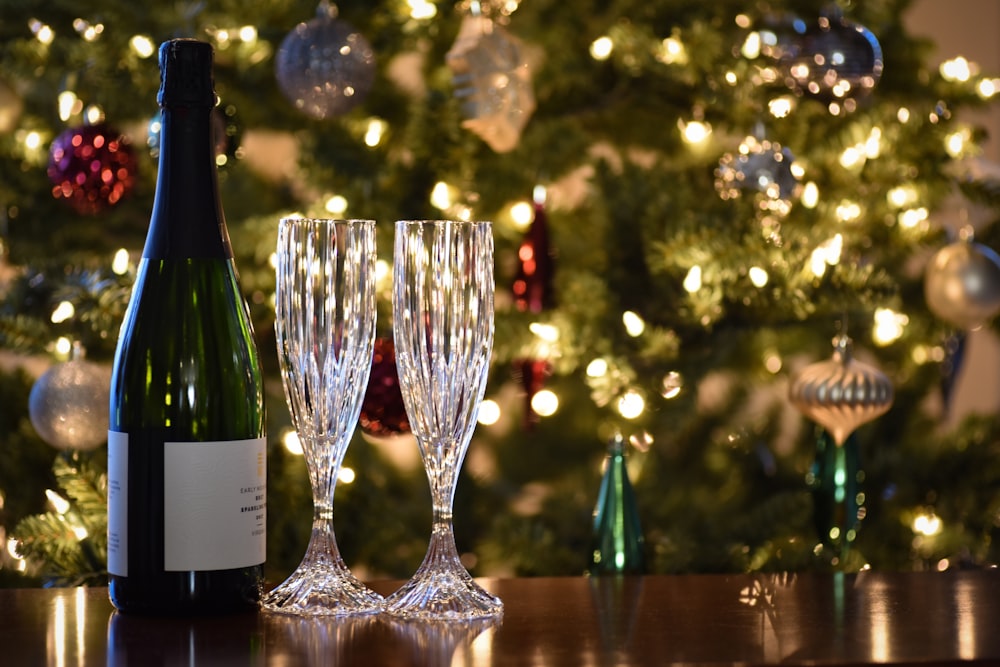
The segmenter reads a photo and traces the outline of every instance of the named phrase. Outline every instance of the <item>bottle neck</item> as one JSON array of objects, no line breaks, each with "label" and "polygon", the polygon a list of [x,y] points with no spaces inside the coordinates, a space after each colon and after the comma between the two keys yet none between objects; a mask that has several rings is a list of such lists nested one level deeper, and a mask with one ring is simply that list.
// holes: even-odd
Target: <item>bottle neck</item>
[{"label": "bottle neck", "polygon": [[143,257],[153,259],[232,258],[232,251],[218,189],[211,118],[212,108],[206,106],[162,107],[159,164],[154,204]]}]

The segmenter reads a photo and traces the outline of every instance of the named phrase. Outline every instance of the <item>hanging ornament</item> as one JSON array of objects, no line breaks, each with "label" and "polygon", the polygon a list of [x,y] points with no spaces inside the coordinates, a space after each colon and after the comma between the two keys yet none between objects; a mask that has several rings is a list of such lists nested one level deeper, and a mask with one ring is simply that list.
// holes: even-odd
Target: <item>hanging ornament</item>
[{"label": "hanging ornament", "polygon": [[75,359],[55,364],[39,377],[32,387],[29,397],[29,418],[39,436],[51,446],[58,449],[91,450],[104,443],[107,437],[110,382],[110,368],[80,359]]},{"label": "hanging ornament", "polygon": [[550,245],[547,218],[544,207],[545,199],[545,189],[540,186],[535,189],[534,198],[534,217],[518,251],[518,269],[512,287],[515,305],[522,312],[540,313],[553,307],[555,303],[553,288],[554,267],[555,263]]},{"label": "hanging ornament", "polygon": [[535,395],[544,388],[546,378],[552,373],[552,363],[546,359],[526,357],[513,360],[512,365],[514,378],[519,382],[525,399],[524,408],[523,428],[527,431],[532,430],[539,422],[540,417],[532,405]]},{"label": "hanging ornament", "polygon": [[384,436],[407,433],[411,431],[399,384],[393,340],[379,337],[375,341],[371,373],[362,404],[359,421],[362,431],[373,436]]},{"label": "hanging ornament", "polygon": [[853,100],[864,96],[872,91],[880,79],[884,67],[881,47],[875,35],[865,27],[834,14],[820,16],[815,23],[808,24],[801,20],[792,21],[793,39],[784,43],[778,61],[786,73],[788,85],[795,90],[826,103]]},{"label": "hanging ornament", "polygon": [[963,330],[975,329],[988,322],[1000,312],[1000,256],[990,248],[966,238],[943,247],[932,257],[925,271],[924,289],[926,302],[931,312],[944,321]]},{"label": "hanging ornament", "polygon": [[369,43],[350,23],[337,19],[337,7],[326,0],[321,1],[314,19],[298,24],[283,40],[275,57],[276,79],[282,92],[296,108],[314,119],[321,120],[346,113],[363,102],[372,87],[375,76],[375,55]]},{"label": "hanging ornament", "polygon": [[850,568],[852,561],[850,555],[866,513],[861,483],[864,476],[861,466],[857,437],[852,432],[840,447],[827,430],[817,427],[816,453],[808,479],[813,498],[814,514],[814,524],[819,541],[824,548],[818,555],[829,558],[832,565],[842,568]]},{"label": "hanging ornament", "polygon": [[462,115],[466,118],[462,125],[477,135],[498,153],[508,152],[517,146],[522,131],[535,108],[530,69],[520,41],[489,19],[475,11],[463,19],[457,38],[446,56],[446,62],[453,75],[454,96],[461,102]]},{"label": "hanging ornament", "polygon": [[137,163],[133,150],[122,135],[105,124],[97,124],[68,129],[59,135],[51,145],[47,173],[53,185],[52,194],[57,199],[65,199],[79,214],[94,215],[118,203],[134,186]]},{"label": "hanging ornament", "polygon": [[787,214],[791,206],[791,201],[798,193],[801,184],[792,167],[794,157],[791,151],[776,142],[750,135],[743,140],[736,153],[728,153],[722,157],[715,172],[715,188],[723,200],[739,198],[744,190],[758,192],[760,208],[782,215]]},{"label": "hanging ornament", "polygon": [[605,463],[605,468],[593,517],[592,544],[588,569],[591,575],[614,574],[642,574],[645,570],[644,541],[635,495],[625,466],[624,439],[617,434],[610,442]]},{"label": "hanging ornament", "polygon": [[844,334],[833,339],[834,350],[832,359],[811,364],[801,371],[791,383],[789,393],[791,402],[806,416],[829,431],[839,447],[855,429],[885,413],[892,405],[894,393],[890,380],[877,368],[853,358],[851,339]]}]

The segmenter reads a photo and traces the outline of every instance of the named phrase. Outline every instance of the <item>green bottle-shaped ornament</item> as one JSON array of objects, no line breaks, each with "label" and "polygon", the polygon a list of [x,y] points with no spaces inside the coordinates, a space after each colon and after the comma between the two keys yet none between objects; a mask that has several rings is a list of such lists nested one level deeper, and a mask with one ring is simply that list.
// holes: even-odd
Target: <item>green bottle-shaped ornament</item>
[{"label": "green bottle-shaped ornament", "polygon": [[623,439],[618,434],[609,445],[605,469],[594,512],[592,546],[588,573],[593,575],[612,574],[642,574],[645,570],[644,541],[634,493],[626,469]]},{"label": "green bottle-shaped ornament", "polygon": [[819,539],[834,566],[851,568],[852,549],[865,514],[864,494],[861,488],[864,473],[860,465],[857,439],[854,434],[849,435],[842,445],[838,445],[827,430],[818,427],[816,455],[809,479],[814,501],[815,523]]}]

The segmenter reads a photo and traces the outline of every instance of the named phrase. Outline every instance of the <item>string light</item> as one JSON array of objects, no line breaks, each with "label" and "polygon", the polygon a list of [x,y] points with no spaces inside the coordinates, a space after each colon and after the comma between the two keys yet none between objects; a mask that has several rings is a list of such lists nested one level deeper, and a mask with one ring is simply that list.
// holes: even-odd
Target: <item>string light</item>
[{"label": "string light", "polygon": [[559,402],[557,395],[549,389],[542,389],[533,395],[530,402],[532,410],[541,417],[547,417],[552,415],[558,410]]},{"label": "string light", "polygon": [[660,49],[656,54],[657,59],[661,62],[668,65],[675,64],[682,65],[688,63],[688,58],[686,49],[682,41],[675,35],[672,35],[662,40]]},{"label": "string light", "polygon": [[946,80],[952,82],[967,82],[972,76],[978,72],[978,66],[961,56],[956,57],[956,58],[942,62],[939,68],[941,76]]},{"label": "string light", "polygon": [[75,308],[71,302],[67,301],[62,301],[57,306],[50,316],[51,323],[58,324],[64,322],[72,318],[75,314]]},{"label": "string light", "polygon": [[902,208],[913,205],[918,199],[918,195],[916,190],[911,184],[897,186],[890,189],[886,196],[889,204],[897,208]]},{"label": "string light", "polygon": [[533,218],[534,212],[533,207],[530,202],[524,201],[520,201],[511,205],[509,212],[514,225],[519,229],[523,230],[529,226]]},{"label": "string light", "polygon": [[622,417],[629,419],[634,419],[640,416],[643,412],[645,408],[645,402],[642,396],[637,392],[633,390],[629,390],[619,398],[617,406],[618,410]]},{"label": "string light", "polygon": [[763,361],[764,367],[768,372],[774,375],[780,372],[783,366],[782,358],[778,352],[772,350],[765,353]]},{"label": "string light", "polygon": [[833,238],[829,239],[818,246],[812,253],[810,259],[810,266],[813,273],[818,279],[825,274],[827,266],[833,266],[839,263],[842,251],[843,242],[843,238],[841,234],[836,234]]},{"label": "string light", "polygon": [[602,36],[592,42],[590,49],[590,54],[595,60],[602,61],[609,58],[613,50],[614,45],[612,39],[607,36]]},{"label": "string light", "polygon": [[334,215],[342,215],[346,212],[348,205],[346,198],[340,195],[334,195],[329,197],[325,204],[325,209],[330,213]]},{"label": "string light", "polygon": [[747,36],[740,50],[741,54],[744,57],[750,60],[756,59],[760,55],[761,49],[761,34],[757,32],[750,32]]},{"label": "string light", "polygon": [[53,509],[57,514],[64,515],[70,510],[70,502],[64,498],[59,494],[51,489],[46,489],[45,492],[46,497]]},{"label": "string light", "polygon": [[767,283],[769,279],[767,271],[761,267],[757,266],[753,266],[748,271],[748,275],[751,282],[756,288],[763,288]]},{"label": "string light", "polygon": [[501,415],[501,410],[499,404],[495,401],[491,399],[484,399],[480,404],[477,420],[480,424],[488,426],[496,423],[499,419]]},{"label": "string light", "polygon": [[702,285],[702,270],[700,266],[696,265],[690,268],[683,282],[684,289],[689,293],[694,293],[701,289]]},{"label": "string light", "polygon": [[58,96],[57,101],[59,118],[63,121],[67,121],[75,114],[80,112],[83,106],[82,102],[73,91],[62,91]]},{"label": "string light", "polygon": [[416,20],[427,20],[433,18],[437,12],[435,4],[426,0],[407,0],[410,10],[410,17]]},{"label": "string light", "polygon": [[64,336],[60,336],[55,342],[54,346],[57,356],[63,358],[67,358],[73,348],[72,340]]},{"label": "string light", "polygon": [[899,212],[898,221],[901,227],[908,229],[925,228],[929,220],[929,212],[925,207],[909,209]]},{"label": "string light", "polygon": [[794,109],[795,103],[793,98],[789,96],[782,96],[770,100],[768,104],[768,109],[772,116],[776,118],[784,118],[790,115]]},{"label": "string light", "polygon": [[1000,91],[1000,79],[992,78],[987,78],[980,80],[976,87],[976,91],[979,96],[984,99],[990,99]]},{"label": "string light", "polygon": [[887,308],[877,308],[874,314],[874,325],[872,335],[873,341],[880,346],[886,346],[896,341],[903,335],[905,327],[909,323],[909,318],[904,314],[899,313]]},{"label": "string light", "polygon": [[678,124],[681,131],[684,141],[689,144],[699,144],[703,143],[708,139],[712,132],[711,125],[705,122],[696,120],[686,123],[679,119]]},{"label": "string light", "polygon": [[28,21],[29,28],[32,32],[37,40],[44,45],[50,45],[54,39],[55,34],[50,26],[36,19],[33,18]]},{"label": "string light", "polygon": [[148,58],[155,53],[155,46],[152,40],[147,35],[134,35],[129,42],[131,50],[141,58]]},{"label": "string light", "polygon": [[803,206],[809,209],[815,208],[819,200],[819,192],[818,187],[815,182],[809,181],[803,187],[800,199]]},{"label": "string light", "polygon": [[24,136],[23,142],[26,148],[31,151],[38,150],[42,143],[42,135],[36,131],[28,131]]},{"label": "string light", "polygon": [[595,378],[599,378],[605,376],[608,371],[608,365],[606,360],[602,358],[596,358],[588,364],[585,371],[588,377]]},{"label": "string light", "polygon": [[917,534],[928,537],[936,535],[942,532],[943,528],[943,523],[939,517],[932,511],[931,512],[918,514],[914,519],[912,523],[912,530]]},{"label": "string light", "polygon": [[964,128],[949,134],[945,138],[945,151],[953,158],[960,158],[965,154],[967,145],[971,140],[971,134],[967,128]]},{"label": "string light", "polygon": [[446,210],[452,206],[453,200],[450,186],[443,181],[439,181],[435,185],[432,190],[430,197],[430,201],[432,205],[441,210]]},{"label": "string light", "polygon": [[116,251],[112,260],[111,267],[112,271],[117,275],[124,275],[128,270],[130,261],[128,250],[121,248]]},{"label": "string light", "polygon": [[241,41],[245,43],[253,43],[257,41],[258,35],[257,27],[250,25],[245,26],[241,27],[238,34]]},{"label": "string light", "polygon": [[628,335],[632,337],[637,337],[641,335],[645,328],[645,322],[638,314],[632,311],[625,311],[622,316],[622,320]]},{"label": "string light", "polygon": [[91,24],[82,18],[78,18],[73,21],[73,27],[84,40],[88,42],[92,42],[99,38],[103,32],[104,28],[104,24]]},{"label": "string light", "polygon": [[301,442],[297,433],[294,429],[289,429],[284,432],[281,439],[282,444],[286,450],[290,454],[299,456],[303,455],[303,451]]},{"label": "string light", "polygon": [[368,122],[364,138],[364,141],[367,146],[373,148],[377,146],[381,141],[387,125],[383,120],[376,118],[371,118]]},{"label": "string light", "polygon": [[858,203],[848,200],[844,200],[836,207],[836,216],[839,221],[847,223],[857,220],[861,215],[861,208]]},{"label": "string light", "polygon": [[356,476],[355,472],[352,468],[344,466],[339,469],[337,479],[339,483],[347,484],[351,484],[355,480]]}]

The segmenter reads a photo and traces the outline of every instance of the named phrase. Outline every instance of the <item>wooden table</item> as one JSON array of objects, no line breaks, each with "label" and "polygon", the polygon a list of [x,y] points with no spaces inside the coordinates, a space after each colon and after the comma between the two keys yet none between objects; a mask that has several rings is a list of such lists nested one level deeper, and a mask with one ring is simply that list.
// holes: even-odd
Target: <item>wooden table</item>
[{"label": "wooden table", "polygon": [[[935,573],[863,573],[851,575],[697,575],[612,578],[567,578],[483,579],[483,585],[506,601],[503,621],[473,625],[403,623],[383,617],[354,620],[320,620],[261,614],[195,619],[148,619],[115,614],[104,588],[0,590],[0,665],[70,667],[140,665],[228,666],[367,665],[471,665],[600,667],[678,663],[803,664],[949,664],[969,661],[1000,662],[1000,570]],[[372,587],[389,594],[399,582],[374,582]]]}]

